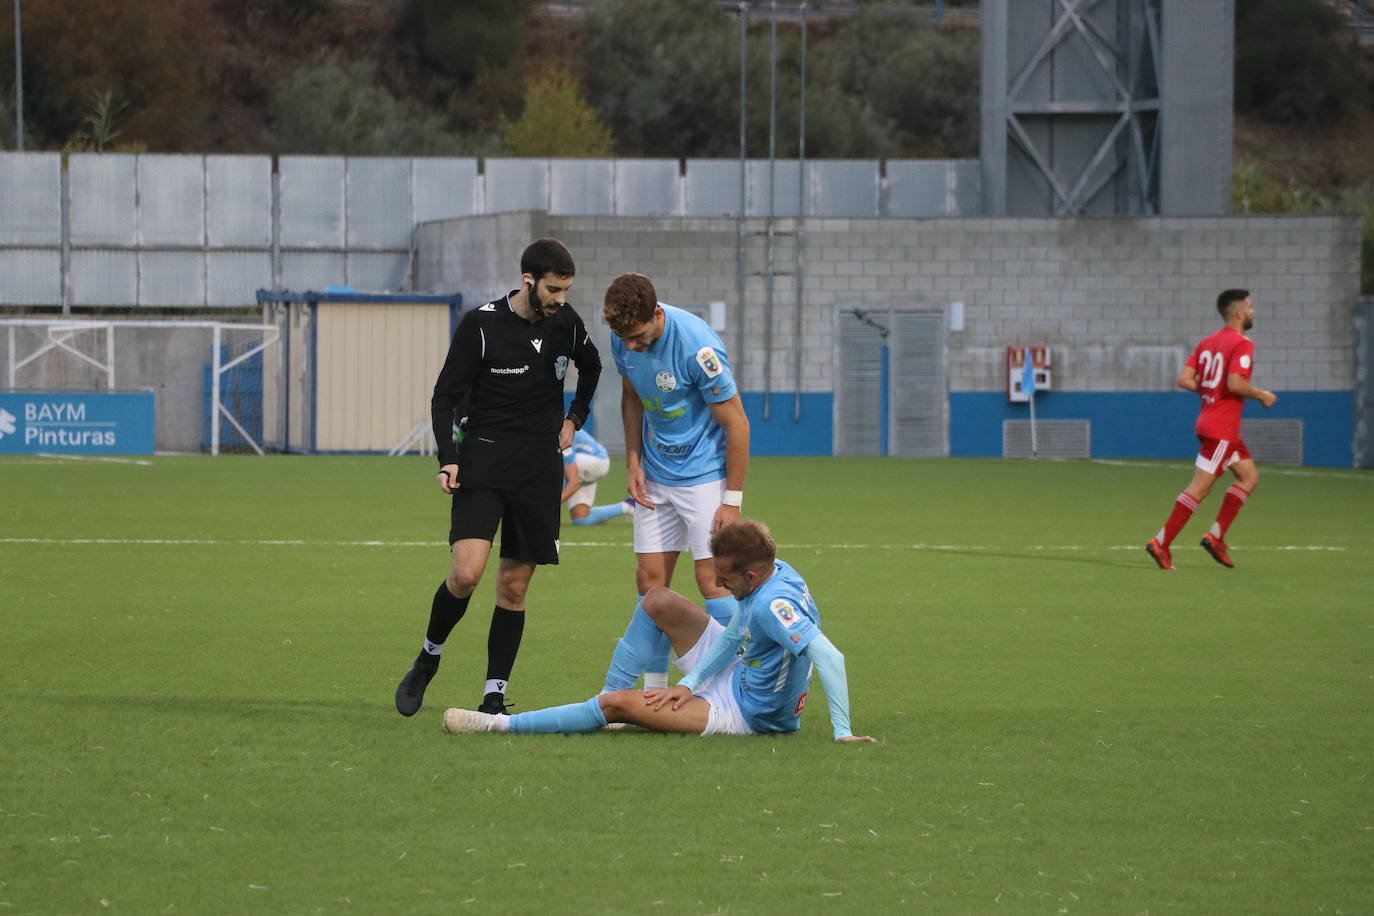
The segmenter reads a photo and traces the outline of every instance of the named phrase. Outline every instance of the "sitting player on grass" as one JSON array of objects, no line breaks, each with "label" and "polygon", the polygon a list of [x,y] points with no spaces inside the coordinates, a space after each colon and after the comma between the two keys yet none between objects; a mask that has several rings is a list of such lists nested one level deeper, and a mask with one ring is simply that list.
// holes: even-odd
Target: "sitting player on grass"
[{"label": "sitting player on grass", "polygon": [[718,585],[729,590],[739,604],[727,627],[710,617],[705,610],[665,587],[653,587],[644,597],[643,608],[672,643],[685,676],[675,687],[647,691],[623,690],[602,693],[584,702],[511,715],[448,709],[443,724],[449,732],[577,733],[594,731],[614,722],[626,722],[659,732],[743,735],[798,731],[814,663],[825,690],[835,739],[844,742],[873,742],[873,737],[851,734],[844,657],[819,629],[819,613],[803,579],[788,564],[776,559],[776,545],[764,524],[743,518],[724,527],[710,539]]}]

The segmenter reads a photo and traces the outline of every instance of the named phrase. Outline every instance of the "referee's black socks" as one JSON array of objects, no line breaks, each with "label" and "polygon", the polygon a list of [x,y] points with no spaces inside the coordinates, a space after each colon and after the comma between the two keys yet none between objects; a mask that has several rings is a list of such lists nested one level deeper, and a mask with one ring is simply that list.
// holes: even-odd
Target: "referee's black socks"
[{"label": "referee's black socks", "polygon": [[488,663],[486,692],[505,693],[522,638],[525,621],[525,612],[512,610],[498,606],[494,608],[488,639]]},{"label": "referee's black socks", "polygon": [[[452,630],[465,614],[471,596],[457,598],[449,591],[445,582],[441,582],[433,598],[429,622],[426,634],[426,651],[430,651],[431,647],[436,648],[441,651],[444,644]],[[430,652],[437,656],[439,652]]]}]

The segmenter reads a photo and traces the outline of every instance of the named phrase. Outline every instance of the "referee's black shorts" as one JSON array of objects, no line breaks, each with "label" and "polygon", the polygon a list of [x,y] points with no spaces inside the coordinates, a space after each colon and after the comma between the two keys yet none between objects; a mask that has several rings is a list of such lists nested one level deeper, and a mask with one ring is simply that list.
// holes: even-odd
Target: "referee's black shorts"
[{"label": "referee's black shorts", "polygon": [[493,541],[499,524],[501,531],[500,557],[539,564],[557,564],[561,511],[560,496],[564,479],[562,460],[556,439],[494,438],[469,432],[459,449],[458,489],[452,495],[450,543],[471,538]]}]

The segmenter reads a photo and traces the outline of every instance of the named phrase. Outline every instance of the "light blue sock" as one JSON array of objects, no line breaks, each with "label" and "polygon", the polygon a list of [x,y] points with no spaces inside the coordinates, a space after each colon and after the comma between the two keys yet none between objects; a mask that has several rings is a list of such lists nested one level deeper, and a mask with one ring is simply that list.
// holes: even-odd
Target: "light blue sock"
[{"label": "light blue sock", "polygon": [[631,619],[623,637],[619,640],[608,669],[603,692],[632,688],[639,676],[645,672],[667,672],[670,641],[643,609],[641,597],[637,602]]},{"label": "light blue sock", "polygon": [[587,701],[515,714],[510,717],[509,731],[517,733],[561,733],[565,734],[589,732],[602,728],[608,723],[600,707],[599,697],[594,696]]},{"label": "light blue sock", "polygon": [[737,606],[737,600],[728,595],[704,600],[704,608],[706,612],[723,626],[727,626]]},{"label": "light blue sock", "polygon": [[588,515],[583,518],[571,520],[573,525],[599,525],[608,520],[624,514],[624,503],[615,503],[591,508]]}]

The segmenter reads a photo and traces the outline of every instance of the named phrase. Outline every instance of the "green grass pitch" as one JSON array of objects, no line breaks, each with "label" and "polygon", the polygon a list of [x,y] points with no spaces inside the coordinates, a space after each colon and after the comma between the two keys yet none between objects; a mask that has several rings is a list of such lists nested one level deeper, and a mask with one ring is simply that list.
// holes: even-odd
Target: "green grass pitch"
[{"label": "green grass pitch", "polygon": [[[250,457],[93,460],[9,456],[0,472],[0,913],[1198,913],[1374,913],[1374,474],[1270,467],[1230,533],[1236,570],[1220,568],[1196,545],[1221,503],[1217,488],[1175,544],[1176,572],[1159,572],[1143,551],[1191,473],[1187,463],[755,458],[744,509],[767,523],[818,599],[825,631],[846,655],[855,728],[881,744],[834,744],[819,683],[797,736],[705,739],[629,730],[571,737],[443,734],[442,709],[479,701],[492,592],[490,568],[417,717],[397,716],[391,694],[418,648],[433,591],[446,569],[447,504],[432,483],[433,459]],[[564,531],[563,565],[538,572],[510,697],[521,710],[585,699],[596,690],[633,602],[629,520]],[[624,493],[619,461],[598,501]]]}]

